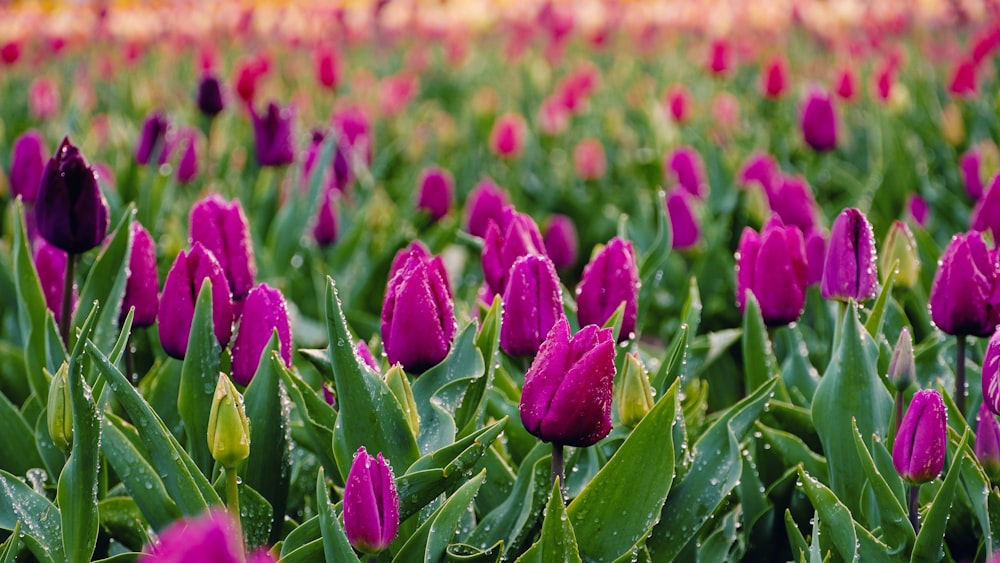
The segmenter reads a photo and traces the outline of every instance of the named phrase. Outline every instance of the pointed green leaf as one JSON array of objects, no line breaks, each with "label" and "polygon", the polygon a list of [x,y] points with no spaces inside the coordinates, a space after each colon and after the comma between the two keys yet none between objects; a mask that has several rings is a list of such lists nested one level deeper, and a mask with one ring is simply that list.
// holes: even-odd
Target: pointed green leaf
[{"label": "pointed green leaf", "polygon": [[17,408],[7,399],[6,395],[0,393],[0,426],[3,430],[0,434],[0,468],[13,474],[22,475],[32,468],[40,467],[44,465],[37,446],[33,430]]},{"label": "pointed green leaf", "polygon": [[446,560],[450,563],[498,563],[502,560],[503,548],[503,542],[501,541],[487,549],[483,550],[467,544],[457,543],[453,543],[449,545],[446,551]]},{"label": "pointed green leaf", "polygon": [[913,544],[915,537],[903,499],[897,497],[877,467],[857,428],[856,422],[852,421],[852,428],[855,442],[862,468],[872,488],[878,507],[879,521],[885,535],[886,543],[895,548],[892,554],[905,553],[908,547]]},{"label": "pointed green leaf", "polygon": [[186,440],[186,448],[197,466],[203,474],[210,475],[214,462],[207,440],[209,416],[219,374],[221,350],[214,332],[212,293],[211,281],[206,277],[203,281],[199,290],[189,335],[187,351],[182,365],[179,390],[177,398],[177,409],[184,423]]},{"label": "pointed green leaf", "polygon": [[13,530],[21,523],[23,535],[22,540],[38,560],[49,563],[62,563],[68,560],[63,547],[60,511],[46,497],[37,493],[18,478],[4,471],[0,471],[0,529]]},{"label": "pointed green leaf", "polygon": [[540,549],[542,561],[573,563],[581,562],[580,555],[573,526],[564,505],[558,477],[554,482],[549,502],[545,512],[540,541]]},{"label": "pointed green leaf", "polygon": [[771,377],[779,372],[768,333],[763,320],[759,304],[755,296],[750,292],[747,296],[743,322],[743,336],[742,343],[745,389],[748,394],[768,381]]},{"label": "pointed green leaf", "polygon": [[543,509],[548,500],[551,481],[551,458],[549,445],[540,443],[522,461],[517,477],[506,502],[481,518],[478,525],[466,542],[483,549],[502,540],[505,542],[505,556],[510,557],[521,552],[530,544],[540,525]]},{"label": "pointed green leaf", "polygon": [[966,430],[956,450],[958,455],[953,456],[951,465],[941,487],[932,501],[925,517],[921,523],[920,530],[917,535],[912,554],[911,562],[924,562],[939,561],[943,559],[945,555],[944,550],[946,525],[951,514],[951,509],[965,457],[961,453],[966,447],[972,435],[971,431]]},{"label": "pointed green leaf", "polygon": [[[292,370],[283,369],[278,371],[291,399],[295,405],[297,413],[302,419],[307,438],[303,440],[303,444],[315,455],[329,475],[339,478],[340,473],[335,460],[333,449],[333,430],[336,425],[336,411],[328,404]],[[343,486],[343,479],[338,483]]]},{"label": "pointed green leaf", "polygon": [[789,509],[786,508],[784,512],[784,519],[785,527],[794,561],[802,561],[810,550],[804,537],[796,524]]},{"label": "pointed green leaf", "polygon": [[467,482],[448,498],[414,533],[402,547],[393,559],[393,563],[421,562],[434,563],[442,560],[446,549],[459,527],[463,518],[479,489],[485,480],[485,472],[481,472]]},{"label": "pointed green leaf", "polygon": [[21,533],[21,522],[17,521],[14,528],[7,539],[0,546],[0,563],[14,563],[21,549],[20,541]]},{"label": "pointed green leaf", "polygon": [[780,457],[786,467],[792,467],[800,464],[811,474],[816,476],[822,481],[828,480],[828,471],[826,459],[812,451],[798,436],[757,423],[756,428],[761,433],[763,438]]},{"label": "pointed green leaf", "polygon": [[874,304],[871,312],[865,325],[865,329],[871,337],[877,341],[882,330],[885,317],[886,309],[888,303],[891,298],[892,289],[898,272],[898,260],[890,270],[888,276],[884,282]]},{"label": "pointed green leaf", "polygon": [[323,468],[321,466],[317,476],[316,493],[325,559],[329,563],[359,563],[359,560],[351,546],[329,496],[329,489],[327,485]]},{"label": "pointed green leaf", "polygon": [[121,219],[110,236],[110,242],[101,250],[80,291],[80,298],[78,308],[74,316],[76,323],[90,315],[91,311],[100,304],[100,316],[97,320],[91,338],[101,349],[108,349],[119,335],[119,319],[128,276],[128,267],[132,243],[131,225],[134,213],[131,207],[123,213]]},{"label": "pointed green leaf", "polygon": [[98,507],[101,528],[116,541],[134,551],[141,551],[150,541],[147,529],[149,525],[145,520],[135,501],[131,497],[117,496],[103,499],[99,502]]},{"label": "pointed green leaf", "polygon": [[499,339],[501,315],[501,300],[499,296],[495,296],[491,307],[483,318],[482,324],[476,337],[475,344],[483,359],[485,367],[485,376],[474,379],[469,385],[455,414],[455,421],[459,430],[458,437],[466,436],[473,432],[482,425],[486,408],[486,392],[492,384],[495,369],[498,362]]},{"label": "pointed green leaf", "polygon": [[690,334],[689,325],[682,324],[675,335],[659,368],[651,380],[651,387],[660,396],[680,375],[680,368],[683,364],[688,348],[688,338]]}]

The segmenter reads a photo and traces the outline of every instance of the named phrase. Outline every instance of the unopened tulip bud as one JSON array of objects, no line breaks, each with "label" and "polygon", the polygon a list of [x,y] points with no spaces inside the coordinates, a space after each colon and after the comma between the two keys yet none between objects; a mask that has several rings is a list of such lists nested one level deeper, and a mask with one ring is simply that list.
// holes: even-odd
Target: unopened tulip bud
[{"label": "unopened tulip bud", "polygon": [[579,324],[583,326],[591,324],[603,326],[624,301],[625,307],[619,338],[619,343],[632,338],[635,328],[639,286],[639,277],[632,242],[615,237],[598,253],[584,269],[581,279],[576,291]]},{"label": "unopened tulip bud", "polygon": [[919,281],[919,276],[921,265],[914,237],[906,223],[898,220],[893,222],[882,245],[882,254],[880,262],[881,278],[883,282],[887,279],[891,272],[892,265],[896,263],[897,273],[895,280],[895,285],[904,288],[913,288]]},{"label": "unopened tulip bud", "polygon": [[644,366],[636,353],[628,353],[625,358],[620,384],[617,390],[616,403],[620,420],[628,427],[633,428],[639,423],[652,408],[654,404],[650,383]]},{"label": "unopened tulip bud", "polygon": [[966,134],[964,121],[960,107],[953,102],[945,106],[941,115],[941,128],[942,136],[947,143],[952,146],[959,146],[965,139]]},{"label": "unopened tulip bud", "polygon": [[696,199],[683,189],[674,189],[666,196],[665,201],[672,234],[672,249],[683,250],[694,247],[700,240],[700,230],[693,209]]},{"label": "unopened tulip bud", "polygon": [[123,322],[130,309],[134,307],[133,327],[146,327],[151,326],[155,323],[158,306],[158,282],[155,245],[148,231],[139,222],[133,222],[131,226],[133,241],[129,261],[127,282],[120,315],[119,322]]},{"label": "unopened tulip bud", "polygon": [[135,159],[140,165],[144,165],[148,164],[154,155],[159,156],[165,149],[165,140],[169,126],[167,119],[160,112],[155,112],[146,118],[142,128],[135,154]]},{"label": "unopened tulip bud", "polygon": [[417,208],[428,213],[432,222],[436,222],[443,218],[451,208],[454,198],[454,181],[450,172],[441,168],[433,167],[425,170],[421,175],[418,193]]},{"label": "unopened tulip bud", "polygon": [[930,481],[939,476],[943,468],[946,445],[946,413],[944,403],[939,393],[934,390],[921,390],[915,394],[900,425],[894,442],[892,455],[894,466],[900,475],[909,483],[918,484]]},{"label": "unopened tulip bud", "polygon": [[224,109],[225,105],[220,82],[216,76],[208,74],[202,77],[198,90],[196,101],[198,109],[207,117],[212,118],[219,114]]},{"label": "unopened tulip bud", "polygon": [[256,263],[248,223],[241,204],[238,198],[229,203],[218,194],[213,194],[193,205],[190,215],[190,237],[192,245],[199,243],[212,253],[224,272],[234,301],[242,300],[254,285],[254,279],[256,275]]},{"label": "unopened tulip bud", "polygon": [[398,532],[400,503],[392,470],[388,462],[380,453],[375,457],[368,454],[364,447],[360,447],[356,454],[345,483],[343,504],[344,530],[348,539],[353,547],[362,553],[375,554],[385,550],[395,538]]},{"label": "unopened tulip bud", "polygon": [[419,417],[411,386],[401,364],[397,363],[390,368],[386,374],[385,378],[387,386],[395,397],[401,408],[409,426],[415,437],[419,431]]},{"label": "unopened tulip bud", "polygon": [[545,255],[545,246],[537,225],[530,216],[516,211],[512,205],[503,209],[500,221],[491,223],[487,231],[482,251],[481,260],[484,278],[493,294],[502,294],[505,289],[509,272],[514,262],[522,256],[533,254]]},{"label": "unopened tulip bud", "polygon": [[214,333],[222,348],[228,345],[232,333],[233,309],[231,297],[223,272],[213,254],[200,243],[195,243],[190,252],[180,251],[165,280],[157,314],[159,336],[165,352],[173,358],[183,359],[186,353],[197,298],[203,282],[207,278],[211,283],[212,309]]},{"label": "unopened tulip bud", "polygon": [[667,160],[665,168],[668,175],[668,180],[675,180],[680,187],[699,199],[703,199],[707,196],[708,186],[704,163],[699,153],[693,147],[683,146],[672,152]]},{"label": "unopened tulip bud", "polygon": [[207,441],[214,460],[227,469],[234,468],[250,456],[250,433],[249,422],[246,415],[242,397],[228,377],[220,372],[209,415]]},{"label": "unopened tulip bud", "polygon": [[483,178],[473,189],[467,198],[465,206],[467,218],[466,223],[468,233],[478,237],[485,238],[490,221],[501,222],[503,210],[509,203],[509,197],[505,191],[488,178]]},{"label": "unopened tulip bud", "polygon": [[524,120],[519,114],[507,113],[498,118],[491,133],[489,146],[492,152],[501,158],[510,159],[517,158],[523,150],[525,141],[527,126]]},{"label": "unopened tulip bud", "polygon": [[769,326],[780,326],[796,321],[803,312],[808,272],[803,236],[796,226],[784,226],[779,217],[773,217],[765,225],[760,234],[748,227],[744,229],[739,242],[736,259],[737,289],[737,304],[741,312],[745,310],[747,294],[751,291],[759,302],[764,322]]},{"label": "unopened tulip bud", "polygon": [[551,217],[543,239],[545,251],[557,269],[569,269],[576,265],[578,253],[578,237],[576,228],[572,219],[568,216],[556,214]]},{"label": "unopened tulip bud", "polygon": [[1000,427],[994,414],[984,403],[981,407],[979,412],[975,444],[974,448],[976,456],[991,482],[995,484],[1000,482]]},{"label": "unopened tulip bud", "polygon": [[[47,308],[52,312],[56,323],[60,323],[62,312],[61,308],[65,282],[65,274],[68,258],[66,252],[48,243],[43,239],[39,239],[36,243],[33,259],[45,299]],[[74,310],[77,299],[77,289],[74,283],[73,290],[73,304]]]},{"label": "unopened tulip bud", "polygon": [[825,92],[814,90],[806,97],[801,116],[801,129],[806,143],[814,150],[818,152],[824,152],[836,148],[838,140],[836,117],[832,99]]},{"label": "unopened tulip bud", "polygon": [[246,298],[232,352],[232,378],[238,385],[248,385],[257,371],[264,350],[276,330],[279,337],[279,353],[286,366],[291,365],[291,328],[284,299],[280,291],[265,284],[260,284],[252,289]]},{"label": "unopened tulip bud", "polygon": [[536,255],[527,255],[518,259],[511,268],[506,289],[503,295],[503,310],[500,334],[500,346],[506,353],[515,356],[531,356],[535,355],[546,336],[557,321],[565,317],[562,304],[561,291],[558,276],[552,263],[547,257]]},{"label": "unopened tulip bud", "polygon": [[834,221],[827,249],[823,277],[821,283],[821,293],[824,298],[845,301],[849,299],[862,301],[874,298],[877,292],[876,251],[872,227],[860,210],[852,207],[842,211]]},{"label": "unopened tulip bud", "polygon": [[101,244],[104,240],[108,225],[108,206],[102,194],[93,169],[86,162],[78,149],[65,138],[56,153],[45,166],[39,186],[39,193],[35,208],[36,221],[39,234],[51,244],[71,254],[80,254]]},{"label": "unopened tulip bud", "polygon": [[983,403],[995,414],[1000,414],[1000,331],[995,331],[988,342],[982,365],[981,376],[981,387],[983,395]]},{"label": "unopened tulip bud", "polygon": [[915,361],[912,338],[907,327],[903,327],[898,338],[889,363],[887,378],[896,390],[901,392],[907,388],[915,379]]},{"label": "unopened tulip bud", "polygon": [[259,114],[251,107],[251,113],[255,142],[255,152],[258,163],[263,167],[288,165],[293,162],[295,156],[292,129],[292,115],[290,110],[281,108],[275,102],[270,102],[264,114]]},{"label": "unopened tulip bud", "polygon": [[998,320],[996,303],[993,295],[997,277],[997,270],[993,256],[978,232],[955,235],[942,255],[930,292],[930,311],[933,322],[941,330],[952,335],[988,336],[993,334]]},{"label": "unopened tulip bud", "polygon": [[20,195],[24,203],[34,203],[38,196],[40,181],[46,163],[45,151],[41,135],[38,131],[32,130],[23,134],[15,140],[12,150],[9,175],[10,193],[13,199]]},{"label": "unopened tulip bud", "polygon": [[775,99],[780,98],[787,88],[788,77],[787,64],[782,57],[777,56],[770,61],[761,76],[760,89],[763,95],[768,98]]},{"label": "unopened tulip bud", "polygon": [[51,380],[47,401],[47,425],[50,437],[55,445],[64,453],[69,451],[73,441],[73,419],[72,402],[68,382],[68,364],[64,362]]}]

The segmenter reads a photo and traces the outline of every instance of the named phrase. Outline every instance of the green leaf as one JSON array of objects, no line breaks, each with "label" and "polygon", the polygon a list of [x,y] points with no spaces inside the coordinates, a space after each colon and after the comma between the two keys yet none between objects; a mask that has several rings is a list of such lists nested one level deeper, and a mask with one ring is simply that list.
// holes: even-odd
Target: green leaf
[{"label": "green leaf", "polygon": [[148,524],[139,509],[135,501],[131,497],[118,496],[102,499],[97,506],[100,517],[100,527],[107,534],[123,545],[134,551],[139,551],[151,541],[147,533]]},{"label": "green leaf", "polygon": [[678,383],[677,380],[634,429],[615,454],[567,508],[572,527],[576,532],[581,556],[590,561],[612,561],[631,551],[652,529],[670,491],[674,470],[674,446],[672,438],[672,427],[676,422]]},{"label": "green leaf", "polygon": [[553,483],[552,492],[545,513],[539,542],[542,561],[552,562],[559,561],[567,563],[581,562],[581,560],[573,525],[563,504],[563,500],[558,477]]},{"label": "green leaf", "polygon": [[481,518],[478,525],[466,542],[483,549],[500,541],[505,541],[505,557],[510,558],[524,550],[530,543],[538,528],[544,507],[548,500],[551,480],[551,465],[550,446],[540,443],[523,460],[513,487],[506,502]]},{"label": "green leaf", "polygon": [[22,475],[32,468],[44,466],[32,429],[17,408],[7,399],[6,395],[0,393],[0,426],[3,430],[0,434],[0,469],[18,475]]},{"label": "green leaf", "polygon": [[283,553],[280,560],[283,563],[314,563],[324,558],[324,546],[323,539],[321,538],[312,541],[287,554]]},{"label": "green leaf", "polygon": [[0,563],[14,563],[21,549],[20,543],[21,529],[21,522],[17,521],[14,528],[7,539],[0,546]]},{"label": "green leaf", "polygon": [[119,333],[119,319],[126,286],[132,242],[131,224],[134,216],[134,209],[129,206],[111,235],[110,242],[102,249],[82,286],[78,308],[74,316],[77,322],[88,317],[95,308],[100,307],[99,317],[96,322],[91,338],[102,350],[111,348]]},{"label": "green leaf", "polygon": [[462,399],[461,404],[455,411],[455,422],[459,429],[458,436],[461,437],[469,435],[482,425],[487,404],[486,397],[486,392],[492,384],[495,369],[498,362],[499,339],[501,316],[501,300],[499,296],[495,296],[491,307],[483,318],[481,326],[475,340],[475,344],[483,359],[485,367],[485,376],[474,379],[469,385]]},{"label": "green leaf", "polygon": [[37,559],[44,562],[62,563],[68,560],[63,547],[61,516],[57,507],[44,496],[36,492],[16,477],[4,471],[0,471],[0,521],[0,529],[13,530],[20,524],[22,528],[24,542]]},{"label": "green leaf", "polygon": [[683,364],[688,348],[688,338],[690,334],[689,324],[682,324],[675,335],[659,368],[651,380],[651,388],[656,391],[657,396],[661,396],[668,386],[672,385],[674,380],[678,379],[680,375],[680,368]]},{"label": "green leaf", "polygon": [[381,452],[395,467],[407,467],[419,457],[417,445],[402,409],[392,393],[379,376],[363,365],[354,352],[353,343],[342,310],[335,283],[331,278],[329,282],[326,295],[326,311],[330,342],[330,351],[338,397],[339,412],[334,452],[342,476],[346,476],[349,471],[354,452],[364,444],[370,452]]},{"label": "green leaf", "polygon": [[886,544],[896,547],[891,554],[905,553],[908,548],[913,545],[915,537],[903,499],[896,496],[894,492],[878,469],[873,458],[864,443],[856,424],[852,422],[852,427],[855,443],[863,469],[872,488],[878,507],[878,517],[885,536]]},{"label": "green leaf", "polygon": [[805,539],[795,522],[789,509],[786,508],[784,512],[784,519],[785,527],[794,561],[802,561],[809,552],[809,548]]},{"label": "green leaf", "polygon": [[826,459],[812,451],[798,436],[769,427],[757,422],[756,427],[761,434],[763,438],[780,457],[786,467],[792,467],[800,464],[811,474],[816,476],[822,481],[828,481],[828,471]]},{"label": "green leaf", "polygon": [[946,477],[930,505],[926,515],[921,523],[920,530],[917,535],[912,554],[911,562],[924,562],[939,561],[944,558],[945,533],[952,506],[965,458],[962,454],[966,447],[972,434],[968,429],[964,433],[960,443],[956,450],[958,455],[954,456]]},{"label": "green leaf", "polygon": [[[307,182],[307,192],[303,194],[297,189],[288,193],[288,198],[281,207],[273,223],[267,238],[267,248],[271,250],[271,255],[290,261],[295,254],[306,229],[316,212],[320,207],[323,187],[324,171],[328,170],[333,157],[336,139],[328,138],[323,141],[320,152],[309,177],[301,179]],[[273,264],[274,269],[280,272],[287,268],[290,262],[283,264]]]},{"label": "green leaf", "polygon": [[[273,512],[271,505],[258,491],[244,483],[238,485],[238,495],[240,507],[240,516],[244,535],[247,545],[252,550],[269,544],[269,534],[272,528]],[[213,486],[220,498],[226,494],[226,479],[224,471],[220,473]]]},{"label": "green leaf", "polygon": [[612,328],[612,338],[616,343],[619,337],[625,312],[626,302],[622,301],[618,307],[614,311],[604,323],[601,328]]},{"label": "green leaf", "polygon": [[187,349],[181,370],[179,389],[177,397],[177,409],[184,424],[186,441],[186,448],[192,459],[203,474],[210,475],[214,462],[207,440],[209,416],[220,371],[220,360],[221,350],[214,332],[212,293],[211,281],[206,277],[200,286],[192,320]]},{"label": "green leaf", "polygon": [[865,325],[865,328],[871,338],[877,341],[882,330],[885,317],[887,303],[891,300],[892,289],[899,269],[895,265],[890,268],[888,276],[884,282]]},{"label": "green leaf", "polygon": [[[317,393],[292,370],[283,369],[278,371],[285,384],[285,388],[296,407],[296,411],[302,420],[308,443],[303,444],[316,456],[327,473],[333,477],[340,478],[340,473],[335,460],[333,448],[333,439],[337,413],[325,400],[319,397]],[[338,484],[343,485],[342,478]]]},{"label": "green leaf", "polygon": [[747,296],[743,322],[742,350],[743,354],[745,390],[749,393],[766,383],[773,376],[779,372],[768,333],[762,315],[759,304],[755,296],[750,292]]},{"label": "green leaf", "polygon": [[280,554],[282,561],[290,554],[316,541],[319,541],[319,553],[322,553],[323,548],[321,538],[322,530],[319,516],[317,515],[305,521],[288,533],[283,542],[281,542]]},{"label": "green leaf", "polygon": [[654,294],[664,276],[664,268],[668,257],[672,249],[672,233],[664,202],[664,193],[660,192],[657,196],[657,226],[655,239],[638,262],[639,278],[641,284],[637,304],[637,330],[643,326],[645,315],[652,303]]},{"label": "green leaf", "polygon": [[450,563],[498,563],[502,560],[503,548],[503,542],[499,541],[494,545],[487,549],[483,550],[467,544],[457,543],[450,544],[446,550],[446,560]]},{"label": "green leaf", "polygon": [[459,527],[481,485],[485,482],[485,472],[481,472],[477,476],[473,477],[448,498],[414,533],[402,547],[393,559],[393,563],[419,562],[432,563],[443,560],[446,549]]},{"label": "green leaf", "polygon": [[317,476],[316,493],[325,559],[329,563],[359,563],[359,560],[351,546],[330,499],[324,471],[321,467]]}]

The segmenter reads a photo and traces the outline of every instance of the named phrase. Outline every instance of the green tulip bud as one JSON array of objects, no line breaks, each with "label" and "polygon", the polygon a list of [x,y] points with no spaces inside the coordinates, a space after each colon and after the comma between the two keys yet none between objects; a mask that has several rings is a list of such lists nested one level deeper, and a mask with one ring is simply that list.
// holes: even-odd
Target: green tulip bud
[{"label": "green tulip bud", "polygon": [[626,355],[622,373],[622,379],[617,391],[616,401],[619,417],[623,424],[631,428],[635,427],[653,407],[654,402],[648,377],[645,368],[637,354],[631,353]]},{"label": "green tulip bud", "polygon": [[893,222],[883,242],[882,247],[880,268],[881,272],[881,278],[884,283],[890,274],[893,263],[898,261],[897,268],[898,273],[895,279],[895,285],[905,288],[911,288],[918,283],[921,266],[914,237],[906,223],[897,220]]},{"label": "green tulip bud", "polygon": [[898,338],[897,342],[890,360],[887,377],[889,381],[897,391],[903,392],[913,381],[915,377],[915,361],[912,338],[907,328],[903,327]]},{"label": "green tulip bud", "polygon": [[68,364],[64,362],[51,379],[47,403],[47,423],[50,436],[54,444],[63,452],[68,452],[72,444],[73,436],[72,402],[68,382]]},{"label": "green tulip bud", "polygon": [[416,436],[419,431],[419,418],[414,398],[411,387],[401,364],[397,363],[390,368],[386,374],[386,383],[402,409],[412,432]]},{"label": "green tulip bud", "polygon": [[241,396],[227,375],[220,373],[210,412],[207,439],[213,458],[225,468],[230,469],[235,467],[249,456],[250,440],[249,424]]}]

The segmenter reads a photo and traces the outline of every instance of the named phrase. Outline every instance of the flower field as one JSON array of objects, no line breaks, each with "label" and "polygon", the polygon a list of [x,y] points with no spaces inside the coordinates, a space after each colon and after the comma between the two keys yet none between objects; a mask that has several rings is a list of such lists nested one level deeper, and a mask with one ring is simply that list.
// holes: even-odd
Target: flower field
[{"label": "flower field", "polygon": [[1000,154],[1000,7],[993,2],[623,2],[477,2],[467,4],[384,1],[286,5],[227,1],[202,9],[185,2],[12,5],[0,9],[0,560],[187,562],[968,561],[1000,561]]}]

